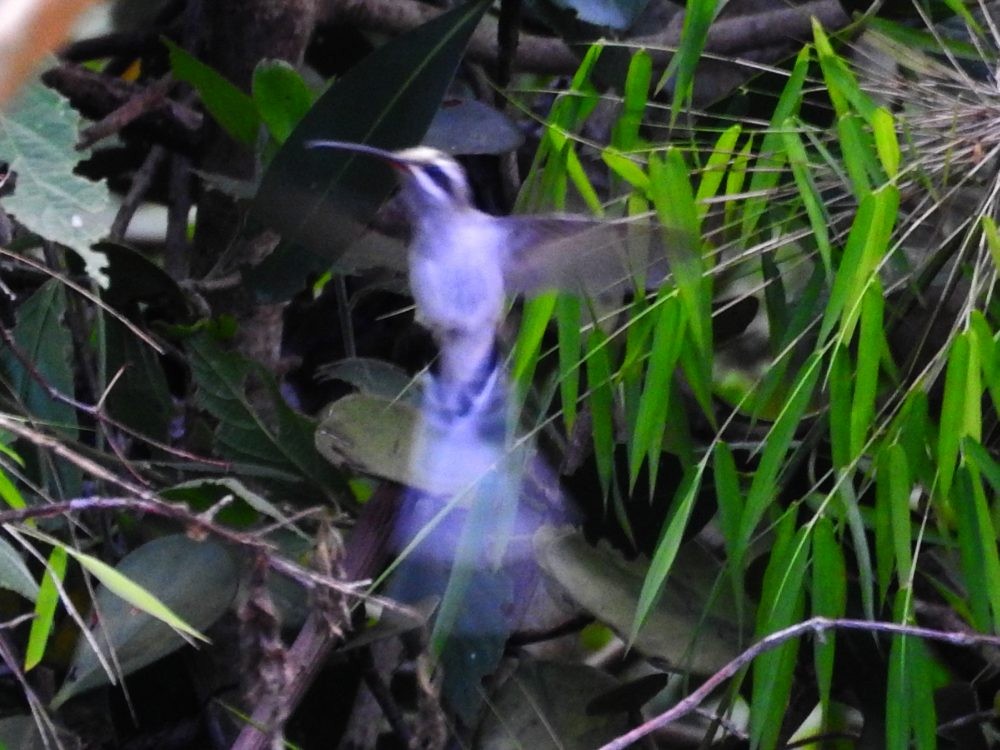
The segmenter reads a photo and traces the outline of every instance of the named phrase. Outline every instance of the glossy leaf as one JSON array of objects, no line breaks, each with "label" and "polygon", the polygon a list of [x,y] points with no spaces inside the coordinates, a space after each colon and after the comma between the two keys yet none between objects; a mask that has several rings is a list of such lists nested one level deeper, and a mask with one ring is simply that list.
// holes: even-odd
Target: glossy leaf
[{"label": "glossy leaf", "polygon": [[[146,543],[128,555],[114,568],[90,556],[68,549],[69,553],[103,584],[97,589],[97,608],[103,619],[102,631],[115,653],[123,675],[127,675],[185,645],[183,634],[205,640],[199,631],[208,628],[228,609],[235,595],[239,578],[238,566],[225,548],[213,542],[197,542],[184,535],[171,535]],[[73,696],[108,682],[108,675],[101,667],[89,644],[81,638],[70,675],[52,702],[57,706]]]},{"label": "glossy leaf", "polygon": [[304,144],[315,139],[336,139],[394,149],[419,144],[439,107],[470,35],[489,4],[486,0],[474,0],[437,17],[379,48],[334,83],[314,104],[275,155],[263,177],[251,210],[258,218],[282,233],[284,239],[308,250],[306,256],[290,247],[263,263],[254,279],[263,287],[273,280],[271,274],[297,270],[303,279],[310,269],[338,258],[358,235],[396,184],[390,168],[359,155],[331,150],[308,150]]}]

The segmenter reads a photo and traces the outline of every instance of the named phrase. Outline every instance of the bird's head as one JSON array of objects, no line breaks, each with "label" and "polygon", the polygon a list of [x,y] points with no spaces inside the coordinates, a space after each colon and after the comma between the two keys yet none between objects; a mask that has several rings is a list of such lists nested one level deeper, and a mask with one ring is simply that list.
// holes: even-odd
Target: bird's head
[{"label": "bird's head", "polygon": [[399,173],[403,199],[414,220],[441,211],[458,211],[471,206],[471,191],[463,169],[452,157],[438,150],[423,146],[394,151],[385,150],[363,144],[325,140],[313,140],[306,143],[307,148],[327,148],[369,155],[390,165]]}]

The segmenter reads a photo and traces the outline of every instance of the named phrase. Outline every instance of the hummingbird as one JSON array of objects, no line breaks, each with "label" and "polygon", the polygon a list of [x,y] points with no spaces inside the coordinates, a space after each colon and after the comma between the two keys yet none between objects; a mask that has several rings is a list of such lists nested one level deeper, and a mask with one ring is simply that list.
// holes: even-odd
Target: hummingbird
[{"label": "hummingbird", "polygon": [[441,349],[440,379],[457,387],[483,381],[491,371],[495,353],[495,336],[505,311],[507,297],[556,289],[590,297],[615,297],[634,288],[636,276],[647,286],[656,286],[666,277],[666,260],[654,232],[640,231],[632,220],[605,221],[569,215],[493,216],[476,208],[464,169],[454,158],[436,149],[420,147],[391,151],[364,144],[329,140],[308,140],[307,148],[329,148],[371,156],[394,168],[400,177],[401,195],[412,230],[408,253],[410,285],[419,322],[430,330]]}]

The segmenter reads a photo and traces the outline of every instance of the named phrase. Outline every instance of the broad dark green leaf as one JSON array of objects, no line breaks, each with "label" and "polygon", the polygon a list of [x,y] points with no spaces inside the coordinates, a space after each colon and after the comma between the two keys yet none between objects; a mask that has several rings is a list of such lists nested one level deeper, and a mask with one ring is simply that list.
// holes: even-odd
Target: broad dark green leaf
[{"label": "broad dark green leaf", "polygon": [[[634,647],[642,653],[659,660],[673,668],[701,675],[711,674],[737,655],[749,635],[734,618],[735,611],[743,611],[753,618],[753,604],[746,598],[736,605],[731,588],[720,586],[722,567],[718,560],[696,545],[684,545],[675,556],[673,573],[667,580],[634,641]],[[622,638],[626,638],[634,623],[637,604],[648,573],[643,560],[628,561],[604,542],[595,547],[588,543],[580,531],[567,527],[560,528],[544,527],[536,535],[534,541],[540,567],[571,599],[610,627]]]},{"label": "broad dark green leaf", "polygon": [[[66,297],[62,283],[54,279],[45,283],[19,307],[13,335],[21,354],[31,365],[35,372],[31,373],[16,355],[5,346],[0,347],[0,362],[6,386],[25,413],[35,420],[71,439],[77,435],[77,422],[75,410],[66,403],[53,399],[33,375],[38,375],[60,393],[71,397],[75,394],[72,363],[73,345],[69,330],[65,323]],[[33,449],[22,453],[39,473],[48,489],[57,496],[74,497],[79,495],[81,476],[79,470],[42,450]]]},{"label": "broad dark green leaf", "polygon": [[[64,319],[66,312],[66,298],[63,285],[57,280],[49,280],[18,308],[18,319],[14,331],[14,338],[23,356],[46,381],[64,395],[73,396],[74,388],[71,362],[72,340]],[[61,428],[75,432],[76,420],[72,407],[54,400],[33,377],[31,373],[13,353],[4,346],[0,357],[7,383],[20,405],[35,418]]]},{"label": "broad dark green leaf", "polygon": [[140,434],[162,442],[167,438],[169,425],[174,409],[168,383],[159,357],[148,344],[140,340],[118,320],[109,316],[106,320],[106,370],[109,378],[122,373],[108,394],[105,402],[111,416]]},{"label": "broad dark green leaf", "polygon": [[331,86],[300,121],[268,166],[251,209],[259,219],[281,232],[285,240],[296,244],[306,252],[288,245],[282,253],[273,254],[259,268],[255,279],[261,288],[267,288],[274,273],[298,272],[303,279],[309,270],[332,262],[354,241],[396,184],[390,168],[367,157],[330,150],[306,149],[305,143],[314,139],[337,139],[393,149],[418,145],[437,111],[470,36],[489,3],[485,0],[473,0],[432,20],[376,50]]},{"label": "broad dark green leaf", "polygon": [[[213,542],[198,542],[179,534],[159,538],[140,547],[128,555],[116,566],[115,571],[154,596],[191,627],[201,630],[208,628],[228,609],[236,593],[239,577],[239,567],[227,549]],[[134,606],[102,585],[97,590],[96,604],[102,618],[101,632],[115,652],[123,675],[127,675],[183,646],[186,642],[172,627]],[[86,640],[81,638],[69,676],[52,702],[58,706],[74,695],[107,683],[109,678]]]},{"label": "broad dark green leaf", "polygon": [[516,747],[525,748],[575,750],[589,750],[610,741],[629,728],[625,712],[594,714],[586,708],[595,699],[619,686],[619,682],[604,671],[581,664],[539,661],[529,658],[523,660],[490,700],[490,710],[477,735],[477,747],[483,750],[505,750]]}]

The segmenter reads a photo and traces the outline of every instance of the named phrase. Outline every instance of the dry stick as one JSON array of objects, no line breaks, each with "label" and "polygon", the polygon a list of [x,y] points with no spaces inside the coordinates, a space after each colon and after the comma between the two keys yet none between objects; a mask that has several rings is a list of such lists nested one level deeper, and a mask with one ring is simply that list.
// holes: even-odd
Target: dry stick
[{"label": "dry stick", "polygon": [[[49,383],[45,376],[40,373],[31,359],[27,357],[7,329],[0,325],[0,338],[23,367],[31,379],[43,389],[49,398],[67,405],[92,417],[106,427],[112,428],[176,457],[225,469],[230,467],[230,462],[197,455],[147,436],[107,415],[100,406],[92,406],[81,402],[63,393]],[[139,481],[145,484],[145,480],[134,472],[126,458],[122,456],[109,435],[108,440],[116,454],[129,469],[130,473]]]},{"label": "dry stick", "polygon": [[985,644],[1000,647],[1000,637],[974,633],[938,630],[895,623],[850,619],[834,619],[823,617],[815,617],[768,635],[743,652],[711,676],[699,687],[673,707],[600,748],[598,750],[622,750],[641,738],[695,710],[713,691],[760,655],[810,631],[821,637],[828,630],[858,630],[916,637],[924,639],[944,642],[954,646],[968,647]]},{"label": "dry stick", "polygon": [[154,177],[167,152],[164,146],[154,144],[140,167],[134,174],[131,185],[128,192],[124,197],[109,232],[109,238],[118,241],[122,240],[129,225],[136,211],[150,189]]},{"label": "dry stick", "polygon": [[19,420],[0,413],[0,427],[68,461],[95,478],[123,489],[134,497],[103,497],[81,498],[22,509],[0,512],[0,524],[22,522],[31,518],[46,518],[70,513],[97,510],[123,510],[148,513],[172,519],[187,525],[193,530],[209,534],[232,544],[266,553],[269,569],[294,580],[308,589],[325,588],[350,596],[378,601],[382,606],[418,618],[411,609],[373,596],[360,590],[366,582],[345,583],[331,576],[318,573],[275,555],[275,547],[251,534],[240,533],[214,523],[207,515],[194,513],[184,505],[167,503],[154,492],[121,477],[106,469],[95,461],[69,448],[59,440],[29,427]]},{"label": "dry stick", "polygon": [[[811,25],[814,16],[825,29],[839,29],[851,22],[838,0],[811,0],[799,6],[788,7],[720,19],[713,23],[708,33],[705,51],[719,54],[734,53],[792,41],[812,38]],[[440,12],[430,6],[411,0],[326,0],[326,16],[341,22],[351,22],[363,28],[393,33],[403,33],[429,20]],[[579,65],[579,58],[561,38],[521,33],[512,66],[519,70],[556,75],[573,73]],[[497,20],[487,16],[475,30],[469,46],[469,55],[482,62],[494,62],[498,59]],[[667,29],[661,34],[646,36],[631,42],[652,46],[651,54],[658,63],[664,63],[668,56],[664,51],[680,43],[680,27]]]},{"label": "dry stick", "polygon": [[149,85],[141,88],[118,107],[93,124],[82,129],[76,150],[85,150],[103,139],[119,132],[137,119],[156,110],[162,109],[166,101],[168,91],[173,82],[171,77],[167,76]]}]

